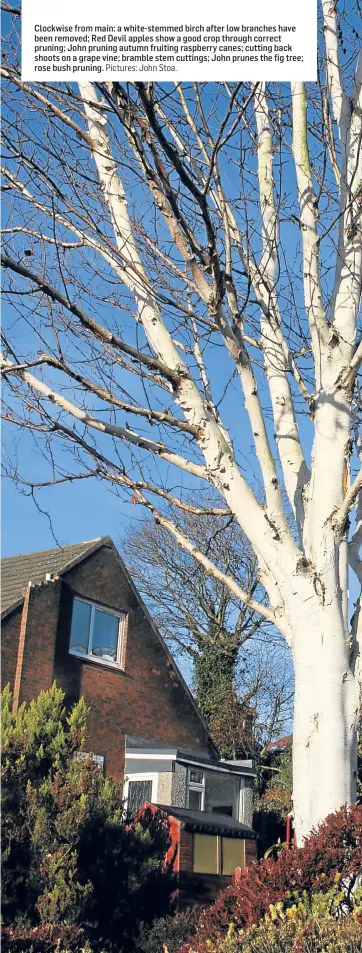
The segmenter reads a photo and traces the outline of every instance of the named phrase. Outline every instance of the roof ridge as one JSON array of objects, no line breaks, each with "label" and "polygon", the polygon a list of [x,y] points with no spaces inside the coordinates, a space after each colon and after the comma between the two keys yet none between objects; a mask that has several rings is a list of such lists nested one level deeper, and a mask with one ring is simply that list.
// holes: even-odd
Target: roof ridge
[{"label": "roof ridge", "polygon": [[30,553],[4,558],[1,562],[2,588],[1,597],[1,617],[5,618],[7,614],[22,604],[26,587],[30,580],[35,585],[42,584],[48,574],[54,576],[62,576],[86,559],[103,546],[115,546],[109,535],[95,539],[67,545],[63,547],[55,547],[45,550],[34,551]]}]

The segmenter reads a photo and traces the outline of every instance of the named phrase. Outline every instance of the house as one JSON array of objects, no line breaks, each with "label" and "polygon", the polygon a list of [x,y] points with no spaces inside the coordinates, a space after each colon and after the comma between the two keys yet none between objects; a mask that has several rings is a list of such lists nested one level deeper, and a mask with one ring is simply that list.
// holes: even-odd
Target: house
[{"label": "house", "polygon": [[198,902],[203,904],[212,902],[219,891],[229,884],[234,870],[248,865],[256,859],[256,833],[251,829],[253,813],[253,783],[255,774],[250,761],[228,762],[194,753],[178,747],[151,742],[130,736],[126,736],[125,789],[129,807],[137,813],[145,804],[159,806],[168,816],[171,841],[169,857],[177,874],[179,907]]},{"label": "house", "polygon": [[230,878],[233,864],[240,867],[255,856],[255,834],[251,827],[253,771],[251,761],[229,762],[221,761],[208,733],[207,726],[184,680],[146,608],[112,540],[108,536],[86,542],[8,558],[2,560],[2,684],[12,684],[14,711],[24,701],[29,701],[56,681],[65,692],[67,705],[71,705],[83,695],[90,708],[88,749],[106,773],[125,780],[125,792],[130,810],[138,811],[145,802],[163,806],[169,815],[175,849],[175,869],[180,874],[197,875],[203,893],[202,876],[213,879],[214,886]]},{"label": "house", "polygon": [[284,736],[277,740],[269,743],[266,750],[272,754],[272,755],[282,753],[280,754],[285,754],[288,749],[290,749],[293,739],[293,735],[289,734],[290,735]]}]

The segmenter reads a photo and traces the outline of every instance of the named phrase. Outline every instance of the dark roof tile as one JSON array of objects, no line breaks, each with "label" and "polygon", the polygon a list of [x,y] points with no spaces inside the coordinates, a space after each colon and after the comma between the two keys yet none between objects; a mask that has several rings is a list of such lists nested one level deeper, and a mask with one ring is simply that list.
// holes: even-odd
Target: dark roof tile
[{"label": "dark roof tile", "polygon": [[166,805],[162,804],[155,805],[170,816],[180,820],[183,828],[190,831],[199,831],[205,833],[209,833],[246,839],[255,839],[257,835],[253,829],[230,816],[217,813],[211,813]]},{"label": "dark roof tile", "polygon": [[105,543],[110,542],[106,536],[93,540],[31,553],[1,559],[1,613],[22,601],[25,589],[30,581],[34,584],[39,584],[45,581],[46,574],[50,573],[52,577],[62,574],[75,563]]}]

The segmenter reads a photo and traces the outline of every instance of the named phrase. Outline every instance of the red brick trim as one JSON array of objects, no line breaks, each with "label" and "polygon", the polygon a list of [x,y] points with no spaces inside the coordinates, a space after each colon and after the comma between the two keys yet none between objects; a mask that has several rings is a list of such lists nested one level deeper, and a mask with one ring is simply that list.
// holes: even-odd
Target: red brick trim
[{"label": "red brick trim", "polygon": [[18,647],[17,659],[15,677],[14,681],[13,700],[12,710],[13,714],[17,714],[19,703],[21,681],[23,664],[24,653],[26,633],[31,586],[31,582],[29,582],[25,591],[21,620]]}]

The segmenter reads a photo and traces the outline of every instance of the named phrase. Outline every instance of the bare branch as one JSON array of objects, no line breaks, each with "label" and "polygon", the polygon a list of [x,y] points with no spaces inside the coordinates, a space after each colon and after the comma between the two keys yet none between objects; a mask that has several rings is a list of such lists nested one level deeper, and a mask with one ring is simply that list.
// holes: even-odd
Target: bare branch
[{"label": "bare branch", "polygon": [[77,419],[83,422],[85,426],[116,437],[136,446],[149,451],[168,462],[193,475],[207,480],[207,473],[206,468],[184,458],[168,450],[162,443],[157,443],[139,435],[127,428],[122,428],[96,418],[57,392],[25,370],[20,370],[7,359],[0,358],[0,368],[3,375],[19,373],[23,380],[33,389]]},{"label": "bare branch", "polygon": [[48,295],[76,316],[84,327],[93,333],[96,337],[126,354],[139,363],[143,364],[147,367],[160,373],[171,382],[176,384],[179,379],[178,375],[160,361],[147,355],[127,344],[103,327],[90,317],[85,315],[83,311],[43,278],[21,263],[11,259],[8,255],[4,254],[0,258],[4,268],[8,268],[37,285],[39,289]]},{"label": "bare branch", "polygon": [[[276,617],[272,611],[252,598],[249,593],[243,591],[231,577],[222,572],[201,552],[192,543],[192,541],[185,536],[172,521],[167,518],[150,503],[142,498],[141,501],[150,510],[157,521],[168,530],[186,552],[188,552],[198,563],[204,567],[207,572],[225,585],[230,591],[235,596],[244,604],[249,608],[258,613],[261,617],[274,624],[276,623]],[[288,627],[286,621],[279,619],[277,623],[283,634],[288,635]]]}]

